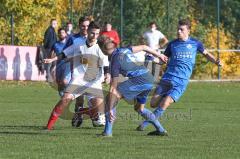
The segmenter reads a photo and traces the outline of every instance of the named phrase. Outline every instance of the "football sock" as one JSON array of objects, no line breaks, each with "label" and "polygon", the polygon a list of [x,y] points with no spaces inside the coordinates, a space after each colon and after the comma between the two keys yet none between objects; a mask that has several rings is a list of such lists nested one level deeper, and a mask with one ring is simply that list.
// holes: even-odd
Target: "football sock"
[{"label": "football sock", "polygon": [[111,113],[107,112],[105,114],[105,119],[106,121],[105,126],[104,133],[108,135],[112,134],[112,130],[113,122],[110,121],[110,114]]},{"label": "football sock", "polygon": [[141,111],[140,109],[139,114],[143,117],[148,121],[153,124],[156,129],[158,130],[162,129],[162,127],[158,120],[157,120],[155,115],[149,110],[145,108]]},{"label": "football sock", "polygon": [[54,108],[48,121],[47,128],[47,129],[51,130],[53,126],[57,120],[60,115],[61,115],[62,111],[62,109],[60,107],[56,106],[54,107],[56,108]]},{"label": "football sock", "polygon": [[[160,118],[163,114],[165,110],[164,110],[160,107],[159,107],[155,109],[153,113],[155,116],[155,117],[157,121],[159,117]],[[147,127],[150,123],[149,120],[146,120],[142,122],[141,126],[143,129]],[[160,127],[162,127],[161,125]],[[163,128],[162,130],[164,130]]]},{"label": "football sock", "polygon": [[105,114],[105,118],[106,122],[104,132],[105,134],[110,135],[112,134],[112,131],[113,123],[116,118],[116,107],[114,107],[111,111],[111,112],[113,116],[111,119],[110,114],[110,112],[106,112]]}]

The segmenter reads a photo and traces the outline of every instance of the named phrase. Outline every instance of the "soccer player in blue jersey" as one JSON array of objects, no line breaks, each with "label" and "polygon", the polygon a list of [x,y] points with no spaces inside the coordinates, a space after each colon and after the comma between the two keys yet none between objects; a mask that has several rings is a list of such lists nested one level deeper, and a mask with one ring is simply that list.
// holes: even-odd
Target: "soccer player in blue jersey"
[{"label": "soccer player in blue jersey", "polygon": [[[63,96],[64,92],[63,92],[65,88],[69,82],[71,78],[71,72],[70,63],[69,61],[59,60],[61,61],[57,61],[56,68],[56,81],[58,85],[58,89],[60,97],[61,96]],[[59,41],[56,42],[53,47],[53,50],[56,55],[57,56],[61,54],[66,45],[67,39],[67,34],[65,30],[66,29],[61,28],[59,29],[58,30],[58,35]]]},{"label": "soccer player in blue jersey", "polygon": [[[104,131],[101,135],[109,137],[112,136],[112,128],[116,115],[116,106],[118,101],[123,98],[128,101],[134,100],[135,102],[134,108],[139,114],[154,125],[157,130],[160,130],[160,124],[153,113],[149,110],[144,107],[147,100],[147,97],[153,86],[154,79],[149,71],[144,65],[140,65],[136,60],[136,58],[133,53],[139,52],[141,51],[145,51],[159,58],[164,62],[167,62],[167,57],[164,55],[157,52],[146,45],[134,46],[127,48],[116,48],[117,44],[110,38],[105,35],[101,35],[98,41],[99,46],[105,55],[108,55],[110,60],[110,71],[112,80],[111,81],[109,94],[106,98],[105,115],[106,113],[106,123]],[[129,78],[123,82],[119,82],[120,74],[124,76]]]},{"label": "soccer player in blue jersey", "polygon": [[[170,59],[167,65],[167,69],[162,77],[158,86],[156,89],[154,94],[151,100],[151,107],[155,108],[154,115],[158,118],[162,116],[165,111],[172,103],[177,102],[184,92],[189,82],[195,63],[196,55],[198,51],[210,61],[217,65],[221,66],[221,62],[218,60],[211,54],[206,50],[204,48],[203,44],[199,41],[189,36],[190,34],[191,25],[189,20],[184,19],[179,21],[178,25],[177,36],[178,38],[170,42],[167,47],[165,51],[165,55]],[[166,134],[166,130],[161,126],[161,129],[151,132],[147,135],[156,135],[163,136]],[[147,125],[149,125],[149,121],[145,121],[136,129],[140,131],[144,130]]]}]

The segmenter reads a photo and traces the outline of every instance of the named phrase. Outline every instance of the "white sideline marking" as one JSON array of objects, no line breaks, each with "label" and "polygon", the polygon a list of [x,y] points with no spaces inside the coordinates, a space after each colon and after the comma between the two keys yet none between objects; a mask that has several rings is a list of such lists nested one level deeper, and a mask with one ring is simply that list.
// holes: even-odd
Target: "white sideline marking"
[{"label": "white sideline marking", "polygon": [[211,79],[213,80],[190,80],[190,82],[240,82],[240,79],[219,79],[221,80],[215,79]]}]

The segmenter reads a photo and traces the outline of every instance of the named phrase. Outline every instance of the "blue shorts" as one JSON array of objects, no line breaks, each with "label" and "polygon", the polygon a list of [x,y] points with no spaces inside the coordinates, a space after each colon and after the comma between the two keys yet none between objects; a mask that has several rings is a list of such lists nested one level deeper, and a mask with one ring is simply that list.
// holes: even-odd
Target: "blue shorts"
[{"label": "blue shorts", "polygon": [[166,96],[170,96],[174,101],[175,102],[177,102],[183,94],[186,89],[187,85],[187,83],[183,84],[180,84],[178,83],[165,80],[161,80],[157,88],[156,89],[155,94],[157,94],[164,97]]},{"label": "blue shorts", "polygon": [[69,61],[68,63],[61,63],[57,65],[56,70],[56,80],[59,81],[67,80],[68,84],[70,82],[71,78],[71,69]]},{"label": "blue shorts", "polygon": [[124,98],[124,99],[128,101],[137,100],[137,102],[141,104],[145,104],[147,101],[147,97],[151,90],[152,90],[153,86],[153,80],[154,82],[153,76],[149,73],[147,73],[137,77],[131,78],[123,82],[118,85],[117,89]]}]

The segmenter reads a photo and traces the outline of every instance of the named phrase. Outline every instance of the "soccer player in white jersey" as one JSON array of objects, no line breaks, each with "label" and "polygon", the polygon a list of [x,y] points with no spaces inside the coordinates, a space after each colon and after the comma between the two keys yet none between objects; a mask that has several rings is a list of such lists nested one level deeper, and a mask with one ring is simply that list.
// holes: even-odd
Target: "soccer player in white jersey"
[{"label": "soccer player in white jersey", "polygon": [[68,106],[72,100],[83,94],[87,94],[90,98],[90,102],[94,108],[90,109],[90,112],[82,112],[88,114],[93,118],[97,115],[96,112],[104,112],[104,103],[103,98],[102,83],[104,79],[103,71],[108,62],[107,56],[103,54],[97,43],[97,39],[99,35],[100,31],[100,27],[95,23],[91,22],[88,28],[88,36],[85,45],[73,45],[64,50],[60,55],[55,57],[51,59],[45,59],[44,62],[46,63],[50,63],[54,61],[59,60],[66,58],[70,59],[71,57],[73,60],[73,64],[74,66],[72,78],[69,84],[64,93],[64,95],[61,99],[55,106],[52,112],[47,125],[47,129],[51,130],[58,118]]}]

